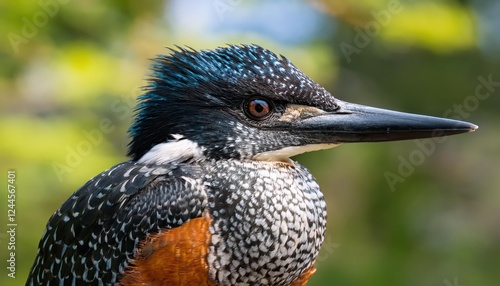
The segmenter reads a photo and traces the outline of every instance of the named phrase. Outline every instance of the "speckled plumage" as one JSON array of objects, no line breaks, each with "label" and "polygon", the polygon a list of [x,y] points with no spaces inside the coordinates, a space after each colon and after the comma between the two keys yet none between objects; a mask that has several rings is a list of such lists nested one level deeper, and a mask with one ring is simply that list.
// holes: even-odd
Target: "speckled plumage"
[{"label": "speckled plumage", "polygon": [[[287,59],[257,45],[244,45],[205,51],[184,50],[176,51],[171,55],[156,58],[152,70],[152,78],[145,94],[139,97],[138,116],[130,129],[132,140],[130,144],[129,155],[137,160],[155,145],[167,140],[171,134],[180,134],[204,147],[207,156],[215,158],[229,158],[248,159],[255,154],[291,145],[299,146],[315,139],[308,136],[307,141],[296,138],[283,128],[279,131],[274,129],[276,123],[272,121],[253,122],[241,113],[241,103],[250,96],[257,95],[267,97],[275,102],[275,111],[271,119],[278,119],[285,111],[288,104],[300,104],[317,107],[329,112],[337,108],[336,100],[331,94],[300,71]],[[282,121],[283,127],[289,127],[291,123]]]},{"label": "speckled plumage", "polygon": [[189,219],[199,217],[207,210],[212,218],[208,260],[210,268],[208,276],[220,285],[288,285],[314,263],[324,236],[326,220],[326,208],[318,186],[308,171],[296,163],[292,166],[285,164],[246,162],[235,160],[206,160],[197,162],[172,162],[158,167],[129,161],[116,166],[94,178],[73,195],[51,218],[40,244],[40,248],[28,285],[58,284],[61,280],[76,286],[80,283],[109,284],[116,283],[134,256],[139,243],[150,234],[181,225]]},{"label": "speckled plumage", "polygon": [[180,225],[191,218],[200,217],[207,204],[207,197],[200,184],[181,177],[186,174],[194,176],[201,170],[190,164],[174,164],[159,166],[152,166],[131,162],[124,162],[102,173],[91,180],[71,196],[51,218],[40,242],[39,251],[30,275],[27,285],[58,285],[62,281],[64,285],[109,284],[116,282],[119,276],[124,272],[129,260],[134,256],[138,244],[149,234]]},{"label": "speckled plumage", "polygon": [[[184,284],[194,275],[203,285],[304,285],[314,270],[314,264],[325,235],[326,207],[317,183],[307,170],[288,158],[300,153],[333,147],[341,143],[385,141],[443,136],[473,131],[478,127],[470,123],[378,109],[336,100],[330,93],[307,77],[286,59],[256,45],[242,45],[216,49],[212,51],[174,50],[167,56],[159,56],[154,62],[150,83],[139,100],[135,121],[129,130],[132,138],[129,148],[130,161],[118,165],[98,175],[73,194],[52,216],[40,241],[38,253],[26,285],[154,285],[160,281],[175,281],[162,284]],[[186,247],[197,245],[190,256],[179,245]],[[195,244],[186,239],[183,234],[196,235]],[[183,271],[185,265],[192,262],[190,272]],[[167,260],[172,267],[164,270]]]},{"label": "speckled plumage", "polygon": [[205,176],[208,189],[208,205],[213,222],[210,227],[211,237],[208,258],[210,269],[209,276],[221,285],[289,285],[298,278],[302,272],[312,266],[315,261],[324,238],[326,223],[326,205],[314,179],[306,169],[296,163],[293,166],[268,162],[256,162],[231,160],[220,162],[211,168],[212,171]]},{"label": "speckled plumage", "polygon": [[242,102],[252,95],[266,96],[275,101],[273,119],[284,127],[290,124],[287,120],[279,121],[289,104],[315,105],[327,110],[335,110],[335,100],[327,91],[304,75],[286,59],[255,45],[221,48],[211,51],[180,50],[156,59],[153,68],[153,77],[145,93],[140,98],[136,120],[130,130],[132,138],[129,154],[134,160],[118,165],[98,175],[73,194],[50,219],[39,246],[39,251],[26,285],[85,284],[110,285],[118,282],[133,261],[140,245],[149,235],[180,226],[186,221],[208,213],[211,220],[207,262],[209,266],[208,277],[218,285],[289,285],[314,263],[324,236],[326,220],[325,204],[318,186],[306,169],[294,162],[264,162],[253,160],[256,155],[290,146],[300,146],[316,142],[308,136],[292,137],[287,129],[273,130],[269,122],[249,120],[242,111]]}]

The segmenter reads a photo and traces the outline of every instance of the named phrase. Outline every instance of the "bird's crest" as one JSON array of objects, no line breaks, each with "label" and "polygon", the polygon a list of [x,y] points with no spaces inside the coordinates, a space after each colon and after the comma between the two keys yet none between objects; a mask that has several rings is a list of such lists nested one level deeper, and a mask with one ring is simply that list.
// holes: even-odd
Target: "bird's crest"
[{"label": "bird's crest", "polygon": [[243,100],[254,95],[265,96],[273,100],[320,107],[325,110],[331,110],[335,108],[334,97],[322,87],[306,76],[285,57],[274,53],[257,45],[231,45],[211,50],[196,51],[190,48],[184,48],[170,49],[171,53],[167,55],[160,55],[153,60],[149,84],[145,89],[145,93],[139,97],[135,121],[129,130],[132,140],[129,146],[129,154],[136,160],[155,145],[171,139],[170,134],[177,133],[184,134],[187,122],[182,122],[188,114],[192,118],[202,110],[207,108],[211,109],[238,108]]}]

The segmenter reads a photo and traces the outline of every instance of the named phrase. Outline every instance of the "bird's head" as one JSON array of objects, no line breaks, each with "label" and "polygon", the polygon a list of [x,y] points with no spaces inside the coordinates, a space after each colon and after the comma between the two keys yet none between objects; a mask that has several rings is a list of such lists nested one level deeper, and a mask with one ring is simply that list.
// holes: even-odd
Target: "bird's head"
[{"label": "bird's head", "polygon": [[306,76],[287,59],[256,45],[222,47],[211,51],[173,50],[169,56],[161,56],[154,60],[152,78],[144,94],[140,97],[135,121],[130,130],[132,140],[129,146],[129,155],[137,161],[158,144],[183,141],[188,148],[196,148],[204,156],[215,159],[228,158],[258,160],[285,161],[290,157],[299,153],[332,147],[340,143],[388,141],[451,135],[475,130],[477,126],[461,121],[390,111],[344,102],[333,97],[329,92]]}]

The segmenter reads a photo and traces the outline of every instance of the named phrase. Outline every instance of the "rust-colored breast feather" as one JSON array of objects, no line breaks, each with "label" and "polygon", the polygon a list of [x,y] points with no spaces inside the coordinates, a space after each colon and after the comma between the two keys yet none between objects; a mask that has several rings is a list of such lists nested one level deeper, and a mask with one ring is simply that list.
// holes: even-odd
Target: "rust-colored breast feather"
[{"label": "rust-colored breast feather", "polygon": [[209,231],[208,229],[210,222],[209,218],[201,217],[189,221],[179,227],[168,230],[156,235],[151,236],[148,240],[143,243],[136,258],[129,267],[123,278],[120,281],[120,285],[126,286],[139,285],[190,285],[211,286],[216,285],[208,279],[208,267],[206,258],[209,238]]},{"label": "rust-colored breast feather", "polygon": [[[210,239],[209,227],[210,219],[206,217],[202,217],[191,220],[179,227],[167,230],[159,234],[150,236],[141,246],[136,257],[127,270],[119,284],[123,286],[158,286],[162,285],[189,286],[195,285],[204,286],[217,286],[214,282],[209,279],[207,259],[208,243]],[[316,270],[313,266],[308,269],[296,280],[290,286],[305,286],[308,280]]]}]

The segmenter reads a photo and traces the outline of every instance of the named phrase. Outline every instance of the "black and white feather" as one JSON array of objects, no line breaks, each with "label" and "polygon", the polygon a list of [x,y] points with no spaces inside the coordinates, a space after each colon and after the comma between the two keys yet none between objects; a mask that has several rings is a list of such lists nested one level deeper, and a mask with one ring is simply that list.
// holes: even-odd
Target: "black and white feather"
[{"label": "black and white feather", "polygon": [[39,250],[28,281],[26,285],[111,285],[116,283],[135,253],[138,244],[150,234],[178,226],[189,220],[200,216],[207,205],[207,196],[196,181],[184,179],[184,175],[195,176],[201,170],[190,164],[181,163],[157,166],[131,162],[125,162],[106,171],[92,179],[70,197],[50,219],[39,245]]},{"label": "black and white feather", "polygon": [[[136,253],[139,244],[151,234],[167,231],[207,212],[212,219],[209,229],[211,237],[208,247],[209,278],[219,285],[288,285],[314,264],[324,237],[326,222],[326,206],[316,182],[306,169],[287,157],[300,153],[333,146],[320,145],[310,134],[293,133],[290,120],[310,113],[336,110],[336,102],[333,96],[302,73],[286,59],[256,45],[222,47],[212,51],[179,50],[155,60],[152,78],[138,106],[136,119],[130,130],[131,140],[129,154],[133,160],[118,165],[96,176],[72,195],[50,219],[39,245],[39,250],[26,285],[113,285],[117,283]],[[265,120],[255,120],[244,111],[249,99],[256,96],[267,99],[273,111]],[[302,109],[292,109],[296,105]]]}]

